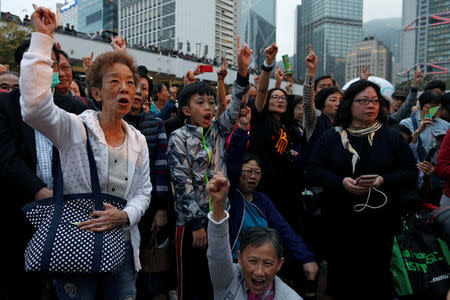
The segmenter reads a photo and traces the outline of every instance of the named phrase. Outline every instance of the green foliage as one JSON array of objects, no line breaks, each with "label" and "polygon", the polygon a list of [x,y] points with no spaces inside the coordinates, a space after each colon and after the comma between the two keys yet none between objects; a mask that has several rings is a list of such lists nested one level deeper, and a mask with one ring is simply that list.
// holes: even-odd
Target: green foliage
[{"label": "green foliage", "polygon": [[19,26],[13,22],[9,22],[0,26],[0,63],[5,65],[9,65],[11,70],[17,71],[17,67],[15,63],[14,57],[14,53],[16,49],[20,44],[24,40],[31,37],[31,33],[22,27]]}]

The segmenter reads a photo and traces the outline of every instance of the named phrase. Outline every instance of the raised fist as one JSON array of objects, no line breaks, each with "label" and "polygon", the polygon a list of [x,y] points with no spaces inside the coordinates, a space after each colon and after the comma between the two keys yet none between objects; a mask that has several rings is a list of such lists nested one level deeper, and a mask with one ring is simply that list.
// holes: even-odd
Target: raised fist
[{"label": "raised fist", "polygon": [[30,19],[34,32],[38,32],[52,36],[56,27],[56,19],[54,13],[48,9],[44,7],[38,7],[37,5],[33,4],[34,11]]}]

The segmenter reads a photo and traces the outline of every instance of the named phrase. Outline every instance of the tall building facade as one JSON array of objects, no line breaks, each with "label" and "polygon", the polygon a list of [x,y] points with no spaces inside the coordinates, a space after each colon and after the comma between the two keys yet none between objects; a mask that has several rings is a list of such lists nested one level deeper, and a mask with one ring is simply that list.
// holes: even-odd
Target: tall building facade
[{"label": "tall building facade", "polygon": [[61,12],[60,10],[63,5],[64,7],[64,3],[56,3],[56,24],[57,26],[61,26],[62,22],[61,24]]},{"label": "tall building facade", "polygon": [[216,0],[216,23],[215,28],[216,32],[215,37],[215,57],[219,58],[225,56],[228,62],[237,62],[236,47],[237,47],[236,42],[237,36],[240,35],[241,13],[241,2],[232,0]]},{"label": "tall building facade", "polygon": [[61,6],[59,8],[57,7],[58,11],[60,15],[61,25],[65,28],[66,24],[73,25],[75,30],[78,30],[78,11],[77,0],[68,0],[70,1],[65,1],[65,3]]},{"label": "tall building facade", "polygon": [[450,45],[448,41],[450,38],[450,1],[446,0],[404,0],[402,21],[403,29],[402,39],[401,74],[405,80],[412,76],[416,65],[420,65],[424,71],[424,75],[438,75],[441,77],[450,78]]},{"label": "tall building facade", "polygon": [[316,72],[317,76],[328,74],[333,76],[342,86],[345,82],[345,65],[346,57],[354,42],[362,40],[362,32],[363,0],[344,0],[340,1],[328,0],[303,0],[301,5],[297,6],[296,17],[296,35],[295,39],[296,43],[295,48],[297,55],[297,59],[295,63],[297,78],[303,79],[305,72],[304,60],[308,53],[308,44],[312,45],[314,51],[317,55],[319,60],[319,64]]},{"label": "tall building facade", "polygon": [[190,54],[194,54],[199,57],[214,58],[226,57],[228,62],[235,62],[235,41],[238,34],[239,14],[239,7],[234,0],[199,0],[194,2],[187,0],[122,0],[119,9],[119,34],[123,35],[129,43],[144,46],[152,45],[168,49],[177,50]]},{"label": "tall building facade", "polygon": [[255,68],[260,68],[265,58],[264,52],[265,48],[272,44],[274,42],[276,42],[276,0],[242,0],[241,15],[242,15],[241,28],[241,42],[247,44],[253,51],[251,66]]},{"label": "tall building facade", "polygon": [[78,31],[83,32],[88,34],[93,33],[105,31],[112,31],[110,32],[118,31],[118,0],[77,0],[78,27]]},{"label": "tall building facade", "polygon": [[359,77],[363,69],[368,65],[370,72],[374,76],[380,77],[390,82],[392,81],[392,53],[382,42],[377,40],[372,37],[367,37],[362,41],[354,43],[350,52],[347,56],[346,62],[345,83],[355,78]]}]

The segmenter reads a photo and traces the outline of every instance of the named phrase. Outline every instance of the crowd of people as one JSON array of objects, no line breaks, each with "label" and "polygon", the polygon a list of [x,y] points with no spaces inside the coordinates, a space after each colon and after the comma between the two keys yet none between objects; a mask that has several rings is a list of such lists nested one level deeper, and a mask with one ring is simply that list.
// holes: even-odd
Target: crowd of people
[{"label": "crowd of people", "polygon": [[[205,56],[199,56],[194,53],[185,53],[180,50],[162,47],[161,44],[157,45],[152,45],[140,42],[139,44],[132,44],[127,46],[130,48],[172,57],[187,60],[204,64],[212,65],[218,67],[221,65],[221,60],[218,56],[212,59]],[[88,34],[75,30],[74,26],[66,22],[65,26],[57,26],[55,30],[56,32],[64,34],[74,35],[80,38],[91,39],[109,43],[112,37],[118,36],[117,31],[111,31],[107,30],[100,32],[92,32]],[[22,21],[18,16],[16,16],[9,13],[2,13],[0,19],[9,22],[14,22],[21,25],[28,26],[30,25],[30,20],[27,14]],[[229,61],[228,68],[233,70],[237,70],[237,66]],[[250,74],[254,74],[258,72],[256,68],[249,67]]]},{"label": "crowd of people", "polygon": [[[36,7],[29,21],[33,29],[31,39],[23,41],[14,53],[18,73],[8,71],[0,65],[0,176],[7,216],[3,221],[7,277],[2,281],[1,296],[7,299],[232,299],[445,299],[446,294],[410,295],[417,298],[403,298],[395,292],[390,267],[395,235],[399,232],[402,217],[429,207],[450,206],[450,94],[441,80],[432,80],[420,94],[424,72],[418,66],[408,93],[397,91],[388,99],[366,71],[343,92],[331,76],[315,76],[319,59],[310,45],[305,62],[306,73],[302,95],[293,94],[293,77],[275,66],[278,48],[275,42],[264,50],[265,60],[253,84],[248,80],[252,49],[237,40],[237,75],[232,87],[226,89],[227,64],[224,58],[217,66],[217,87],[198,80],[201,69],[187,70],[182,87],[153,81],[149,74],[152,66],[136,66],[123,37],[111,36],[112,51],[83,58],[86,75],[86,85],[73,81],[69,56],[53,37],[56,27],[55,15],[48,8]],[[31,248],[28,243],[50,233],[63,234],[55,226],[43,232],[46,222],[57,222],[66,226],[67,240],[92,232],[97,237],[119,230],[121,264],[114,269],[101,272],[86,272],[66,262],[73,258],[84,266],[92,259],[83,256],[90,246],[86,240],[77,241],[77,250],[48,242]],[[68,206],[89,212],[84,219],[73,222],[67,214],[54,219],[57,211]],[[47,219],[34,229],[21,211],[31,204],[40,211],[33,216]],[[41,248],[71,256],[44,257]],[[87,205],[89,197],[102,199],[103,207]],[[115,247],[114,242],[105,238],[103,247]],[[96,263],[107,268],[109,261],[107,257]],[[33,258],[40,267],[33,271],[30,265]],[[276,78],[275,87],[269,87],[272,75]],[[58,204],[59,195],[64,195],[64,203]],[[123,208],[112,203],[125,203]]]}]

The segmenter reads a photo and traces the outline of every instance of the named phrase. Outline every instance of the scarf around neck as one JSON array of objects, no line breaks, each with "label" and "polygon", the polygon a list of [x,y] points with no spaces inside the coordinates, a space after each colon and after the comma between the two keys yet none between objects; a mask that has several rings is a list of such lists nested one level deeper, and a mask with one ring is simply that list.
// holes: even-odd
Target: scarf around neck
[{"label": "scarf around neck", "polygon": [[378,121],[373,124],[367,127],[361,128],[357,128],[351,127],[347,128],[343,128],[340,126],[335,127],[336,132],[339,133],[343,147],[352,154],[352,169],[354,175],[356,164],[360,157],[356,150],[352,146],[348,138],[348,132],[353,136],[360,137],[367,136],[370,146],[372,146],[373,140],[375,133],[383,126]]}]

